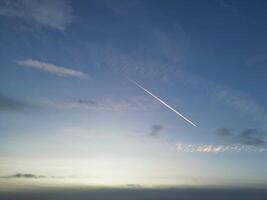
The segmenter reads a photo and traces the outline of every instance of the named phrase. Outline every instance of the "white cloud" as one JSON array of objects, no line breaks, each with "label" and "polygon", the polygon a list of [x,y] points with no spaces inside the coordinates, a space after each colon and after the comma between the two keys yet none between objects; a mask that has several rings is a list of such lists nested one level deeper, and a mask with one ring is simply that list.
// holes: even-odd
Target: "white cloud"
[{"label": "white cloud", "polygon": [[261,147],[257,147],[253,146],[236,144],[228,145],[206,145],[208,144],[201,145],[197,145],[181,143],[176,143],[176,148],[177,152],[194,153],[194,152],[205,153],[215,153],[234,152],[236,153],[241,152],[252,152],[256,153],[267,152],[267,148]]},{"label": "white cloud", "polygon": [[0,15],[8,17],[16,17],[21,19],[27,22],[34,23],[44,26],[60,30],[64,30],[72,21],[73,16],[73,12],[72,8],[67,0],[11,0],[7,0],[0,3]]},{"label": "white cloud", "polygon": [[38,69],[44,71],[60,76],[74,77],[82,79],[84,79],[88,78],[88,75],[82,72],[72,69],[60,66],[55,65],[50,63],[48,63],[41,61],[32,59],[28,59],[26,60],[18,61],[17,63],[20,65],[31,68]]}]

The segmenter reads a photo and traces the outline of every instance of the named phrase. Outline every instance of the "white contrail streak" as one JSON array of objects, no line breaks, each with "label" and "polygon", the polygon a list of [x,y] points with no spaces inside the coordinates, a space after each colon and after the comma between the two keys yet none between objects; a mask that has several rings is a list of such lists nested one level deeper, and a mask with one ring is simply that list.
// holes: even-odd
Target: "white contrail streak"
[{"label": "white contrail streak", "polygon": [[169,105],[162,100],[146,89],[136,82],[136,81],[129,79],[129,81],[130,81],[143,90],[153,97],[168,108],[177,114],[189,123],[194,126],[197,127],[197,125],[196,125],[190,120],[177,111]]}]

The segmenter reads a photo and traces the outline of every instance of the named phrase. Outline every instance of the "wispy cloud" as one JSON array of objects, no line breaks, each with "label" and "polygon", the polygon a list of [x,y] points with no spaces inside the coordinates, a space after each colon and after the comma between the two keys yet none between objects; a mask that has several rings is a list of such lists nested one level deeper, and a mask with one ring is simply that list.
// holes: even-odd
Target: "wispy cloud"
[{"label": "wispy cloud", "polygon": [[98,102],[91,100],[83,100],[79,99],[77,100],[66,102],[62,104],[57,105],[58,108],[67,109],[84,109],[88,110],[105,111],[121,111],[133,109],[134,106],[129,102],[125,101],[116,101],[102,102]]},{"label": "wispy cloud", "polygon": [[143,99],[139,98],[135,99],[131,98],[126,98],[128,99],[106,99],[102,100],[82,99],[77,99],[61,101],[56,101],[48,99],[43,99],[41,100],[41,104],[49,106],[58,109],[70,110],[75,109],[87,110],[102,111],[120,112],[121,111],[136,111],[145,110],[154,106],[156,107],[158,105],[150,104],[149,105],[149,101],[143,98]]},{"label": "wispy cloud", "polygon": [[6,96],[0,93],[0,112],[14,112],[19,111],[25,108],[26,106],[27,108],[27,105],[17,100]]},{"label": "wispy cloud", "polygon": [[178,142],[177,144],[176,142],[176,148],[177,152],[194,153],[198,152],[199,153],[224,153],[228,152],[237,153],[241,152],[258,153],[267,152],[267,148],[259,147],[248,145],[235,144],[229,145],[214,145],[204,144],[200,145],[188,144]]},{"label": "wispy cloud", "polygon": [[253,128],[249,128],[238,131],[234,131],[234,129],[230,128],[221,128],[216,131],[216,133],[217,133],[225,138],[231,142],[236,142],[240,144],[256,146],[267,144],[267,140],[266,133],[265,131]]},{"label": "wispy cloud", "polygon": [[36,24],[60,30],[65,30],[68,25],[72,22],[73,16],[73,10],[70,4],[67,0],[45,0],[47,1],[39,0],[4,0],[6,1],[1,1],[0,6],[0,15],[8,17],[16,17],[28,23]]},{"label": "wispy cloud", "polygon": [[26,60],[18,61],[17,63],[22,66],[40,70],[44,71],[60,76],[70,77],[74,77],[82,79],[87,79],[88,77],[88,75],[83,72],[76,70],[60,66],[58,66],[54,64],[44,62],[39,60],[33,59],[28,59]]}]

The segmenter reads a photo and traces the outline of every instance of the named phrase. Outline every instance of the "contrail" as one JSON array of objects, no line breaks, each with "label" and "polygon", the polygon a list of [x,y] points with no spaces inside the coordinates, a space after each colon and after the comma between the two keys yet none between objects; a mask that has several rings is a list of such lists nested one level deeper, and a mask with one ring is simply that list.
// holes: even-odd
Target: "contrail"
[{"label": "contrail", "polygon": [[162,100],[146,89],[139,84],[135,81],[130,79],[127,79],[130,81],[140,88],[153,97],[168,108],[177,114],[189,123],[194,126],[197,127],[197,125],[196,125],[190,120],[177,111],[169,105]]}]

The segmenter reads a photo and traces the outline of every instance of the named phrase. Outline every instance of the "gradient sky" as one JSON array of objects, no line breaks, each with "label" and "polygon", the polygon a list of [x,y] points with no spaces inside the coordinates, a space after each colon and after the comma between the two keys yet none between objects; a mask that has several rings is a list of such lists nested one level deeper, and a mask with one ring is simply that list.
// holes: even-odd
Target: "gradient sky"
[{"label": "gradient sky", "polygon": [[[41,181],[49,179],[50,183],[67,180],[83,184],[152,186],[157,185],[171,186],[176,185],[203,186],[245,186],[266,187],[267,183],[267,107],[266,80],[267,49],[266,45],[267,23],[267,1],[229,1],[225,0],[183,1],[73,1],[61,0],[35,1],[31,0],[11,1],[7,0],[0,3],[0,166],[0,184],[17,184],[18,172],[26,179],[32,179],[24,175],[44,176]],[[129,77],[182,113],[199,127],[194,127],[128,80]]]}]

